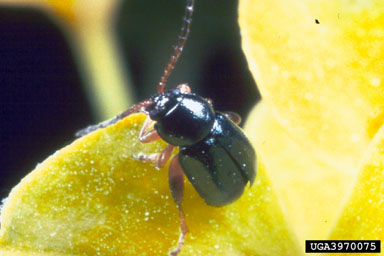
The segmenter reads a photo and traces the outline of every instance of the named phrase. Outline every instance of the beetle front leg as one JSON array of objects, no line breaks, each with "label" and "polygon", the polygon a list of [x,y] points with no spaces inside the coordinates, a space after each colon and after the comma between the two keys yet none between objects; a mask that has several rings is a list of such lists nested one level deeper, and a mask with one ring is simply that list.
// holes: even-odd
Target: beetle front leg
[{"label": "beetle front leg", "polygon": [[175,155],[172,160],[169,169],[169,183],[170,191],[175,202],[179,212],[180,230],[181,231],[178,242],[177,248],[170,252],[170,255],[175,256],[179,254],[183,245],[184,245],[186,235],[189,231],[185,218],[185,216],[182,208],[182,204],[184,188],[184,173],[180,164],[178,160],[178,155]]},{"label": "beetle front leg", "polygon": [[139,160],[145,162],[155,162],[156,164],[156,168],[159,169],[164,167],[166,163],[169,159],[171,157],[174,146],[170,144],[168,144],[168,145],[161,153],[157,153],[149,155],[140,154],[136,156],[132,156],[134,159]]},{"label": "beetle front leg", "polygon": [[151,130],[148,129],[151,128],[155,122],[155,121],[152,120],[148,114],[140,131],[139,138],[140,142],[145,143],[151,142],[156,140],[160,139],[160,137],[156,130],[153,129]]},{"label": "beetle front leg", "polygon": [[[161,153],[157,153],[149,155],[140,154],[135,156],[136,155],[132,155],[133,158],[141,161],[148,162],[155,162],[156,164],[156,168],[159,169],[165,166],[166,163],[169,159],[171,157],[174,146],[169,144],[168,145]],[[142,127],[140,132],[139,137],[140,142],[145,143],[147,143],[160,139],[160,137],[156,130],[152,129],[154,130],[147,130],[152,127],[154,122],[153,119],[152,121],[148,115]]]}]

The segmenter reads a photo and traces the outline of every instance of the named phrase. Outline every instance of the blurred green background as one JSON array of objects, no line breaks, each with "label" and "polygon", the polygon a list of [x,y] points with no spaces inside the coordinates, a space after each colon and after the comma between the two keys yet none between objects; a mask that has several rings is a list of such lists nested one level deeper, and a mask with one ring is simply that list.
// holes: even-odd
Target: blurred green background
[{"label": "blurred green background", "polygon": [[[6,197],[13,186],[39,163],[54,152],[75,139],[74,132],[88,125],[99,122],[86,97],[84,86],[85,81],[79,70],[73,48],[58,22],[41,10],[33,8],[8,7],[0,5],[0,180],[0,198]],[[185,82],[189,83],[193,91],[205,97],[212,98],[216,109],[225,111],[229,110],[237,112],[245,119],[248,113],[259,99],[258,92],[241,49],[240,33],[237,21],[237,0],[197,0],[189,39],[166,88],[171,88]],[[124,68],[131,79],[131,84],[135,100],[139,101],[156,93],[156,86],[168,61],[180,31],[185,5],[185,0],[128,0],[122,1],[115,18],[114,28],[119,44],[119,51],[124,61]]]}]

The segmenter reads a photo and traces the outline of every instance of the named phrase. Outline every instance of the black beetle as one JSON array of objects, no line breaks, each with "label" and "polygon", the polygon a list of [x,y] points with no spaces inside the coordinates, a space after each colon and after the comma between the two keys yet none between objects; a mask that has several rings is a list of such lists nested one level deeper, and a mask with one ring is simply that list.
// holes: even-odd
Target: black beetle
[{"label": "black beetle", "polygon": [[210,99],[205,99],[191,92],[188,84],[181,84],[175,89],[164,92],[166,82],[173,69],[176,62],[182,51],[189,33],[194,4],[194,0],[187,0],[186,12],[183,20],[183,24],[177,45],[157,88],[158,93],[152,97],[141,102],[114,118],[98,125],[91,126],[79,131],[76,135],[81,136],[99,128],[106,127],[135,112],[142,112],[146,114],[147,118],[142,127],[139,138],[142,143],[146,143],[161,139],[169,144],[160,154],[132,156],[140,161],[153,161],[159,169],[163,167],[171,156],[174,147],[179,147],[179,154],[172,158],[169,168],[169,184],[171,193],[179,211],[181,232],[177,248],[169,254],[176,255],[180,252],[188,230],[181,204],[183,199],[184,173],[196,190],[208,205],[221,206],[231,203],[241,196],[248,182],[252,185],[256,175],[256,154],[251,144],[244,133],[237,125],[240,121],[240,117],[232,112],[222,113],[214,111]]}]

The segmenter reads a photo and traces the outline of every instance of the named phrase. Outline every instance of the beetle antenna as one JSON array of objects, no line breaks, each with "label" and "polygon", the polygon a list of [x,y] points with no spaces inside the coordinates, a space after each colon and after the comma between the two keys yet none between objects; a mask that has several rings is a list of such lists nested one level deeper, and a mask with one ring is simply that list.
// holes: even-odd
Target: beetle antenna
[{"label": "beetle antenna", "polygon": [[192,20],[192,16],[194,8],[194,0],[187,0],[186,8],[185,10],[185,14],[183,18],[183,22],[181,30],[181,34],[179,35],[178,40],[177,46],[174,47],[174,51],[164,72],[157,87],[158,94],[159,93],[163,93],[165,88],[166,83],[182,51],[188,37]]}]

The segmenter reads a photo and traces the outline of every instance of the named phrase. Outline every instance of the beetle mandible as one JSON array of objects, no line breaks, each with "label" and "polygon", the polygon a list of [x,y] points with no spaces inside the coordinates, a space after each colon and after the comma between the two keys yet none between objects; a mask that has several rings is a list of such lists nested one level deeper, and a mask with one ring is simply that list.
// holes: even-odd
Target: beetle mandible
[{"label": "beetle mandible", "polygon": [[76,133],[77,136],[81,136],[99,128],[104,128],[133,113],[140,112],[145,113],[147,117],[140,132],[139,139],[142,143],[146,143],[161,139],[169,144],[160,154],[132,156],[140,161],[152,161],[156,163],[157,168],[162,168],[171,157],[174,147],[179,147],[179,153],[172,158],[169,168],[169,184],[171,193],[179,212],[180,226],[181,231],[177,248],[169,253],[176,256],[181,250],[188,230],[182,206],[185,175],[206,203],[213,206],[222,206],[237,200],[242,194],[248,182],[252,185],[256,175],[256,154],[251,144],[244,133],[237,125],[240,121],[240,117],[232,112],[221,113],[214,110],[211,101],[192,93],[190,87],[186,84],[182,84],[164,93],[166,83],[182,51],[188,36],[194,8],[194,0],[187,0],[186,9],[178,42],[157,87],[157,94],[135,105],[126,111],[112,119],[97,125],[90,126]]}]

